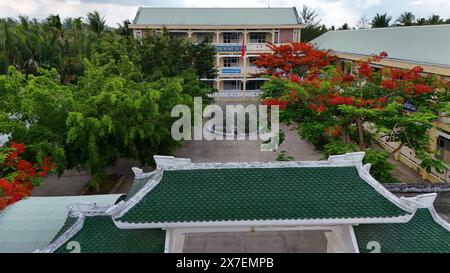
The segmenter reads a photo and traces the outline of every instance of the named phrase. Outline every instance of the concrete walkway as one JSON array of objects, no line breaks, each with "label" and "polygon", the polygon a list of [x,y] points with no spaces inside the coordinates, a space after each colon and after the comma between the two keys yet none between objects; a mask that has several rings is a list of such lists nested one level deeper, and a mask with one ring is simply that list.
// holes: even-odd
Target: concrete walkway
[{"label": "concrete walkway", "polygon": [[388,159],[389,163],[395,165],[395,169],[392,173],[393,176],[400,181],[404,183],[411,184],[428,183],[430,183],[425,180],[418,174],[401,162],[393,159]]},{"label": "concrete walkway", "polygon": [[196,163],[221,162],[275,162],[281,151],[286,151],[288,156],[292,156],[295,161],[318,160],[322,158],[321,154],[315,150],[313,146],[306,141],[300,139],[296,127],[288,127],[280,124],[280,128],[285,132],[285,140],[280,146],[277,152],[267,152],[261,151],[260,145],[260,141],[209,141],[204,140],[200,141],[186,141],[183,147],[176,152],[176,157],[191,158],[192,161]]}]

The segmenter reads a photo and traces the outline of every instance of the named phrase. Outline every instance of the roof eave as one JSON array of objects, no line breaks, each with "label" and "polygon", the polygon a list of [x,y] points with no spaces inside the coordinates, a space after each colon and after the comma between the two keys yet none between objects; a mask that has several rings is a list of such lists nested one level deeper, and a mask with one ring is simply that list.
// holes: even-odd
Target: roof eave
[{"label": "roof eave", "polygon": [[269,24],[247,25],[244,24],[240,25],[236,24],[230,25],[224,25],[220,24],[216,25],[207,24],[203,25],[193,24],[194,25],[186,24],[181,25],[179,24],[138,24],[134,23],[129,25],[129,29],[158,29],[162,28],[173,29],[209,29],[213,30],[218,29],[262,29],[266,28],[297,29],[301,29],[305,28],[305,24]]},{"label": "roof eave", "polygon": [[117,227],[121,229],[162,229],[185,228],[207,228],[230,227],[286,227],[309,226],[334,226],[349,225],[372,224],[385,224],[406,223],[410,221],[415,213],[407,214],[389,218],[365,218],[331,219],[308,219],[286,220],[267,220],[245,221],[220,221],[198,222],[184,222],[172,223],[168,222],[164,223],[131,223],[125,222],[115,219],[114,222]]}]

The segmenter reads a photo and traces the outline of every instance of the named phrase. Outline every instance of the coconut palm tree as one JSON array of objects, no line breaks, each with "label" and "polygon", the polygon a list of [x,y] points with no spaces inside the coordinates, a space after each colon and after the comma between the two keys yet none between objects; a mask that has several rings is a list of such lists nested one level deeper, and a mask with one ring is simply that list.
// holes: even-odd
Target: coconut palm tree
[{"label": "coconut palm tree", "polygon": [[321,20],[317,20],[318,15],[314,9],[308,7],[307,5],[303,5],[302,10],[301,10],[299,15],[303,24],[307,27],[315,27],[313,28],[319,27]]},{"label": "coconut palm tree", "polygon": [[87,16],[89,29],[93,32],[98,36],[102,36],[101,35],[104,31],[106,27],[106,22],[104,19],[104,17],[101,17],[99,13],[96,11],[92,12],[89,12]]},{"label": "coconut palm tree", "polygon": [[381,15],[377,13],[376,15],[371,22],[372,28],[380,28],[389,27],[389,25],[392,19],[392,17],[387,15],[387,13]]},{"label": "coconut palm tree", "polygon": [[123,20],[123,24],[118,23],[118,26],[117,33],[123,36],[127,37],[131,37],[132,35],[132,31],[129,27],[129,25],[132,23],[128,20],[125,20],[124,22]]},{"label": "coconut palm tree", "polygon": [[443,24],[444,22],[444,20],[438,15],[434,14],[429,17],[428,16],[427,23],[429,25],[436,25]]},{"label": "coconut palm tree", "polygon": [[411,12],[406,12],[402,14],[401,14],[397,20],[395,21],[398,22],[400,25],[405,26],[412,26],[414,23],[416,18],[414,14]]}]

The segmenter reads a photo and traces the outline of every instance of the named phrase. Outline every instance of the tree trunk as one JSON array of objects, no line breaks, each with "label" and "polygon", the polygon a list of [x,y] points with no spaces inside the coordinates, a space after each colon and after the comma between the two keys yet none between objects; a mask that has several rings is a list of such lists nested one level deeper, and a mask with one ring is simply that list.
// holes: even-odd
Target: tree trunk
[{"label": "tree trunk", "polygon": [[364,128],[362,119],[359,116],[356,120],[358,135],[358,141],[360,150],[364,150],[365,149],[364,132]]},{"label": "tree trunk", "polygon": [[394,150],[391,154],[395,160],[399,161],[400,159],[400,155],[401,149],[405,146],[403,145],[405,144],[401,143],[398,148]]}]

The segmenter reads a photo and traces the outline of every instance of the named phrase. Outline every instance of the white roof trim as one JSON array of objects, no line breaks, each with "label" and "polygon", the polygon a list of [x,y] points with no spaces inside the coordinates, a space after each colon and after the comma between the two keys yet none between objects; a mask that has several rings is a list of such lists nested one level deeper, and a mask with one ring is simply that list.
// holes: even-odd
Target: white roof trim
[{"label": "white roof trim", "polygon": [[191,164],[191,159],[187,158],[176,158],[172,156],[160,156],[156,155],[155,154],[154,159],[157,165],[157,168],[164,168],[167,166],[178,165],[182,165]]},{"label": "white roof trim", "polygon": [[285,220],[266,220],[244,221],[226,221],[192,222],[162,223],[133,223],[121,222],[120,220],[114,219],[115,225],[121,229],[160,229],[183,228],[230,227],[246,227],[250,226],[255,227],[277,227],[300,226],[326,226],[347,225],[370,224],[382,224],[405,223],[409,222],[414,215],[415,214],[409,214],[401,216],[388,218],[359,218],[337,219],[307,219]]},{"label": "white roof trim", "polygon": [[442,226],[445,229],[450,232],[450,223],[449,223],[440,216],[436,211],[434,207],[429,207],[431,208],[428,208],[435,222]]},{"label": "white roof trim", "polygon": [[213,169],[235,169],[258,168],[312,168],[335,167],[352,167],[356,166],[360,162],[356,161],[313,161],[297,162],[291,161],[293,162],[240,162],[218,163],[194,163],[182,165],[168,165],[163,168],[167,171],[184,170],[190,170]]},{"label": "white roof trim", "polygon": [[52,253],[65,244],[79,232],[83,228],[86,217],[103,216],[110,216],[108,212],[113,206],[100,206],[94,203],[79,203],[67,206],[69,210],[69,217],[78,218],[74,225],[73,225],[65,232],[59,237],[55,240],[43,250],[37,250],[33,253]]},{"label": "white roof trim", "polygon": [[148,178],[152,176],[156,173],[156,171],[148,173],[143,173],[145,172],[141,169],[136,167],[133,167],[132,170],[135,176],[135,179],[141,179]]},{"label": "white roof trim", "polygon": [[82,229],[84,225],[85,217],[84,215],[80,215],[74,225],[72,226],[64,233],[58,238],[49,245],[43,250],[37,250],[33,253],[52,253],[62,246],[66,243],[73,237]]},{"label": "white roof trim", "polygon": [[450,223],[449,223],[440,216],[437,212],[434,207],[434,203],[437,197],[437,193],[433,193],[429,194],[419,195],[414,197],[408,198],[402,197],[403,202],[408,202],[414,206],[418,208],[425,209],[425,208],[429,210],[435,222],[442,226],[445,229],[450,232]]},{"label": "white roof trim", "polygon": [[368,171],[362,164],[358,164],[356,167],[361,178],[365,181],[371,186],[379,193],[400,208],[410,213],[414,213],[417,208],[409,203],[404,201],[396,196],[381,185],[381,183],[371,176],[371,175]]},{"label": "white roof trim", "polygon": [[[359,152],[342,155],[331,156],[328,161],[292,162],[269,162],[241,163],[237,162],[229,163],[187,163],[186,159],[179,161],[171,161],[175,164],[163,164],[164,168],[158,168],[156,173],[142,189],[126,202],[122,202],[115,206],[112,210],[114,221],[119,228],[174,228],[222,226],[259,225],[265,226],[270,225],[336,225],[349,224],[354,225],[368,223],[397,223],[406,222],[410,220],[414,214],[416,207],[407,202],[403,202],[397,197],[386,189],[368,173],[368,168],[364,168],[362,164],[365,154],[364,152]],[[391,218],[368,218],[346,219],[324,219],[306,220],[302,219],[288,220],[241,221],[196,222],[170,223],[155,223],[135,224],[122,222],[118,219],[122,217],[138,203],[152,190],[161,182],[164,171],[212,169],[249,168],[319,168],[321,167],[356,167],[361,178],[371,186],[379,193],[407,213],[411,213],[411,215],[402,216]],[[176,159],[173,157],[160,157],[166,159]]]},{"label": "white roof trim", "polygon": [[163,175],[163,169],[158,168],[155,173],[146,184],[143,188],[139,190],[136,194],[127,201],[126,202],[122,202],[118,204],[112,208],[113,212],[112,213],[113,218],[120,218],[139,202],[152,190],[161,182]]}]

